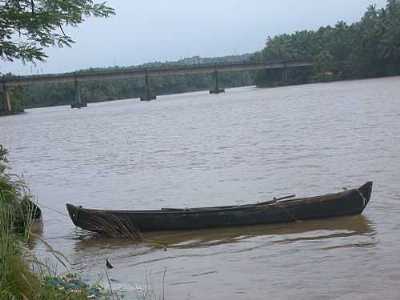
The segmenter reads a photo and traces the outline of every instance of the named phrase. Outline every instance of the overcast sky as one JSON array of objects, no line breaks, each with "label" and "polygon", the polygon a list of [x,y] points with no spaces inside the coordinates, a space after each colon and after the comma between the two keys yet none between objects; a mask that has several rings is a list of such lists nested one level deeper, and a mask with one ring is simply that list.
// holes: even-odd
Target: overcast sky
[{"label": "overcast sky", "polygon": [[375,4],[379,7],[385,6],[386,0],[246,0],[203,0],[199,1],[181,0],[108,0],[109,5],[116,9],[116,15],[108,19],[89,19],[78,27],[67,30],[76,41],[72,48],[54,48],[46,50],[49,57],[46,63],[23,65],[17,62],[11,63],[0,62],[0,72],[11,72],[19,74],[57,73],[92,67],[114,66],[115,65],[126,66],[155,61],[175,60],[186,57],[197,56],[208,57],[255,52],[263,48],[267,37],[306,29],[315,29],[323,25],[333,25],[340,20],[350,23],[359,19],[370,4]]}]

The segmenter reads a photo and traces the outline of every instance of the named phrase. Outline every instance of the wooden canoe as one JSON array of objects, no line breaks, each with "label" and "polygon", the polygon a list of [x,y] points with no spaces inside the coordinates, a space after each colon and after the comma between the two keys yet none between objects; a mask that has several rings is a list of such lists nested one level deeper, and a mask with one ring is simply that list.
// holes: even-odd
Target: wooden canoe
[{"label": "wooden canoe", "polygon": [[230,206],[177,209],[169,208],[158,210],[108,210],[88,209],[67,204],[67,210],[74,224],[83,229],[103,234],[115,236],[122,235],[128,235],[133,232],[160,231],[165,230],[189,230],[207,228],[279,223],[287,223],[301,220],[336,217],[340,216],[361,214],[370,200],[373,182],[368,182],[359,188],[347,190],[338,193],[306,198],[296,198],[288,200],[275,200],[253,204]]}]

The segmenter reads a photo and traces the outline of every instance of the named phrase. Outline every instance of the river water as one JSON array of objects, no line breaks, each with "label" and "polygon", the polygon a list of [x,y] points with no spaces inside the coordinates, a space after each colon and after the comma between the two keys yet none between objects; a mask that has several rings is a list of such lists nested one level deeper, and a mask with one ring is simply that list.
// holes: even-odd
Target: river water
[{"label": "river water", "polygon": [[[158,97],[157,101],[141,102],[136,99],[94,104],[80,110],[58,107],[27,110],[26,114],[0,118],[0,142],[10,150],[9,158],[14,172],[23,175],[44,209],[44,230],[41,237],[68,257],[73,271],[81,272],[90,281],[105,280],[105,259],[109,258],[115,268],[107,271],[114,289],[125,291],[128,299],[152,290],[155,295],[162,296],[163,288],[166,299],[400,299],[400,77],[389,78],[262,89],[251,87],[227,90],[225,94],[213,95],[203,92]],[[375,181],[372,200],[362,216],[303,222],[296,224],[148,234],[144,243],[100,238],[75,228],[66,216],[65,203],[69,202],[93,208],[120,209],[151,209],[165,207],[185,207],[251,203],[294,193],[299,197],[338,191],[345,187],[357,187],[369,180]],[[44,244],[37,240],[32,246],[41,257],[50,255]]]}]

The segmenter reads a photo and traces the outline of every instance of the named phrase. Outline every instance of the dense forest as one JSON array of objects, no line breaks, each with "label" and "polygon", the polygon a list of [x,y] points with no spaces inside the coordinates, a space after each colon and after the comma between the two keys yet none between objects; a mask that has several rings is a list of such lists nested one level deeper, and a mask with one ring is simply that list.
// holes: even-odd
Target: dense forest
[{"label": "dense forest", "polygon": [[[265,48],[257,53],[234,56],[211,58],[192,57],[173,62],[158,62],[146,64],[137,67],[147,68],[177,65],[208,64],[230,62],[261,61],[297,61],[314,62],[313,68],[306,68],[289,70],[287,76],[283,76],[280,72],[275,70],[252,72],[228,72],[220,74],[220,83],[222,87],[231,87],[258,84],[257,86],[271,86],[321,81],[353,79],[396,75],[400,75],[400,0],[388,0],[385,8],[378,9],[374,5],[368,8],[361,20],[350,25],[340,21],[334,26],[321,27],[317,30],[307,30],[268,38]],[[144,79],[133,78],[129,80],[112,80],[81,83],[81,97],[88,102],[92,102],[125,98],[136,98],[144,95]],[[36,84],[17,91],[13,91],[15,100],[23,98],[25,107],[33,107],[69,104],[74,97],[74,91],[73,84]],[[152,91],[157,95],[209,89],[213,87],[214,83],[212,75],[199,75],[152,77],[151,81]],[[106,69],[94,69],[82,70],[77,72],[89,72],[115,69],[119,66]],[[15,97],[17,93],[22,97]]]},{"label": "dense forest", "polygon": [[[310,61],[315,64],[311,74],[307,72],[295,74],[291,81],[306,81],[335,80],[400,75],[400,0],[388,0],[385,8],[379,9],[374,6],[370,6],[360,21],[349,25],[344,22],[338,22],[335,27],[330,26],[322,27],[315,31],[299,31],[292,34],[284,34],[268,39],[265,48],[260,52],[255,54],[254,59],[261,61],[280,60]],[[264,86],[281,80],[276,73],[266,71],[258,73],[256,81],[258,86]]]}]

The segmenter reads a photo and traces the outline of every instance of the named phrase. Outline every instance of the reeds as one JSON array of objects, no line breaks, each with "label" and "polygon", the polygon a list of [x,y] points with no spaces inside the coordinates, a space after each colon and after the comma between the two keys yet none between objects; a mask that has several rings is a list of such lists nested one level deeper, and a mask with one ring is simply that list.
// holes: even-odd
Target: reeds
[{"label": "reeds", "polygon": [[[10,175],[6,173],[7,167],[6,151],[0,144],[0,300],[17,300],[21,299],[38,300],[54,300],[58,299],[63,300],[88,299],[89,297],[99,299],[104,299],[107,297],[100,297],[102,294],[101,289],[94,287],[90,287],[82,282],[76,275],[63,276],[57,276],[51,271],[51,267],[47,264],[41,262],[28,251],[26,247],[28,241],[32,234],[30,230],[32,223],[42,215],[37,205],[33,203],[32,198],[24,182],[14,175]],[[51,248],[49,244],[42,240],[57,260],[65,266],[65,262],[66,258],[59,252]]]},{"label": "reeds", "polygon": [[[106,273],[110,287],[108,292],[98,284],[90,286],[85,283],[75,274],[71,274],[68,268],[68,260],[62,253],[54,249],[45,241],[31,231],[32,224],[42,216],[39,208],[34,202],[25,183],[17,176],[6,173],[7,167],[6,151],[0,144],[0,300],[66,300],[101,299],[120,299],[120,296],[112,292],[111,282],[108,273]],[[95,226],[102,226],[107,228],[107,233],[112,236],[118,236],[123,235],[133,240],[143,240],[143,236],[133,224],[125,222],[117,218],[113,219],[99,217],[93,221]],[[68,272],[64,275],[58,275],[54,268],[48,263],[43,263],[25,247],[31,237],[38,239],[43,243],[59,264],[63,265]],[[149,300],[157,299],[151,289],[146,289],[145,294],[136,296],[138,299]],[[164,299],[164,289],[163,297],[158,299]]]}]

